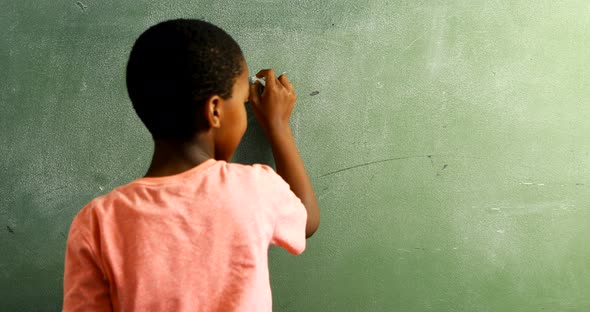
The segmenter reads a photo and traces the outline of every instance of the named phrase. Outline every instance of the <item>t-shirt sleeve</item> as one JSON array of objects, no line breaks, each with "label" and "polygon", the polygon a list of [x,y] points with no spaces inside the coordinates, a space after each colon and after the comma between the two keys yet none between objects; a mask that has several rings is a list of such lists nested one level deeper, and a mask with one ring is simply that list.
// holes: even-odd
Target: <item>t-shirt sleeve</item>
[{"label": "t-shirt sleeve", "polygon": [[63,312],[78,311],[112,311],[108,282],[98,264],[96,256],[91,245],[85,236],[73,224],[68,238],[65,259]]},{"label": "t-shirt sleeve", "polygon": [[267,166],[260,166],[265,171],[266,183],[273,192],[264,192],[269,195],[270,203],[272,225],[274,229],[271,239],[271,244],[279,246],[296,255],[301,253],[305,250],[306,244],[306,236],[305,232],[307,220],[307,211],[300,199],[292,192],[289,185],[271,168]]}]

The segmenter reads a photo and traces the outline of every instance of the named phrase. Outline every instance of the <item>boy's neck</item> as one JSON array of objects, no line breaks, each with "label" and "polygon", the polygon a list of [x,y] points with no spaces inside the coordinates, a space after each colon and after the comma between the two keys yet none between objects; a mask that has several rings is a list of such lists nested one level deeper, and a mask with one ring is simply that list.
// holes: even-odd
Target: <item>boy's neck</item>
[{"label": "boy's neck", "polygon": [[199,136],[191,141],[181,141],[159,140],[155,140],[155,146],[152,161],[145,177],[159,177],[177,174],[188,170],[195,167],[209,159],[214,158],[214,148],[210,141],[205,138]]}]

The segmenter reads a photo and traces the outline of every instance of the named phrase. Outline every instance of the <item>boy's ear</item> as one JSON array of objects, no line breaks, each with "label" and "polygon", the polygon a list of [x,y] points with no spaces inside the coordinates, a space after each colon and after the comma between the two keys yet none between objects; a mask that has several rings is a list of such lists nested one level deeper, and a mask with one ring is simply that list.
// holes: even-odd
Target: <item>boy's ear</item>
[{"label": "boy's ear", "polygon": [[217,95],[213,95],[215,96],[210,97],[205,106],[205,114],[210,128],[220,128],[221,126],[223,99]]}]

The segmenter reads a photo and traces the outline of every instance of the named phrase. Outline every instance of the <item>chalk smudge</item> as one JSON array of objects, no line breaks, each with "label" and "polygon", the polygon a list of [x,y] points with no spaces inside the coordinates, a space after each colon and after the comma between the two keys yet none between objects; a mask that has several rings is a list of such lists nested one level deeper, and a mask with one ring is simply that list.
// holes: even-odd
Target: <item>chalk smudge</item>
[{"label": "chalk smudge", "polygon": [[82,12],[86,11],[88,8],[88,6],[80,1],[78,1],[75,3]]}]

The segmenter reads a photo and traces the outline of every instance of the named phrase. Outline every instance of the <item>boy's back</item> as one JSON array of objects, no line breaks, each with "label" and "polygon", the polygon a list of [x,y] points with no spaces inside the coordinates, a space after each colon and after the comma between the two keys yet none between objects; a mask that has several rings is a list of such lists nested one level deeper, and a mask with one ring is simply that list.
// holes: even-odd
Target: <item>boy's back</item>
[{"label": "boy's back", "polygon": [[[319,211],[316,199],[289,125],[289,120],[296,98],[294,87],[285,75],[276,77],[271,69],[260,71],[256,77],[265,78],[266,88],[260,93],[260,82],[250,85],[248,67],[238,43],[221,29],[205,21],[181,19],[162,22],[149,28],[137,40],[132,48],[127,66],[127,88],[134,109],[154,139],[153,157],[145,176],[92,201],[73,220],[67,242],[64,281],[63,311],[271,311],[272,307],[267,259],[268,244],[277,244],[296,254],[304,251],[306,238],[314,234],[319,224]],[[249,102],[272,147],[277,173],[265,165],[247,166],[228,163],[247,129],[247,116],[245,105]]]},{"label": "boy's back", "polygon": [[151,311],[195,311],[196,306],[201,311],[272,311],[272,306],[267,261],[268,244],[278,244],[296,255],[305,249],[306,210],[302,203],[291,191],[288,184],[270,168],[265,166],[244,166],[211,159],[194,168],[173,176],[139,179],[94,200],[79,213],[72,224],[66,256],[65,303],[64,310],[82,309],[96,311],[112,306],[112,310]]}]

